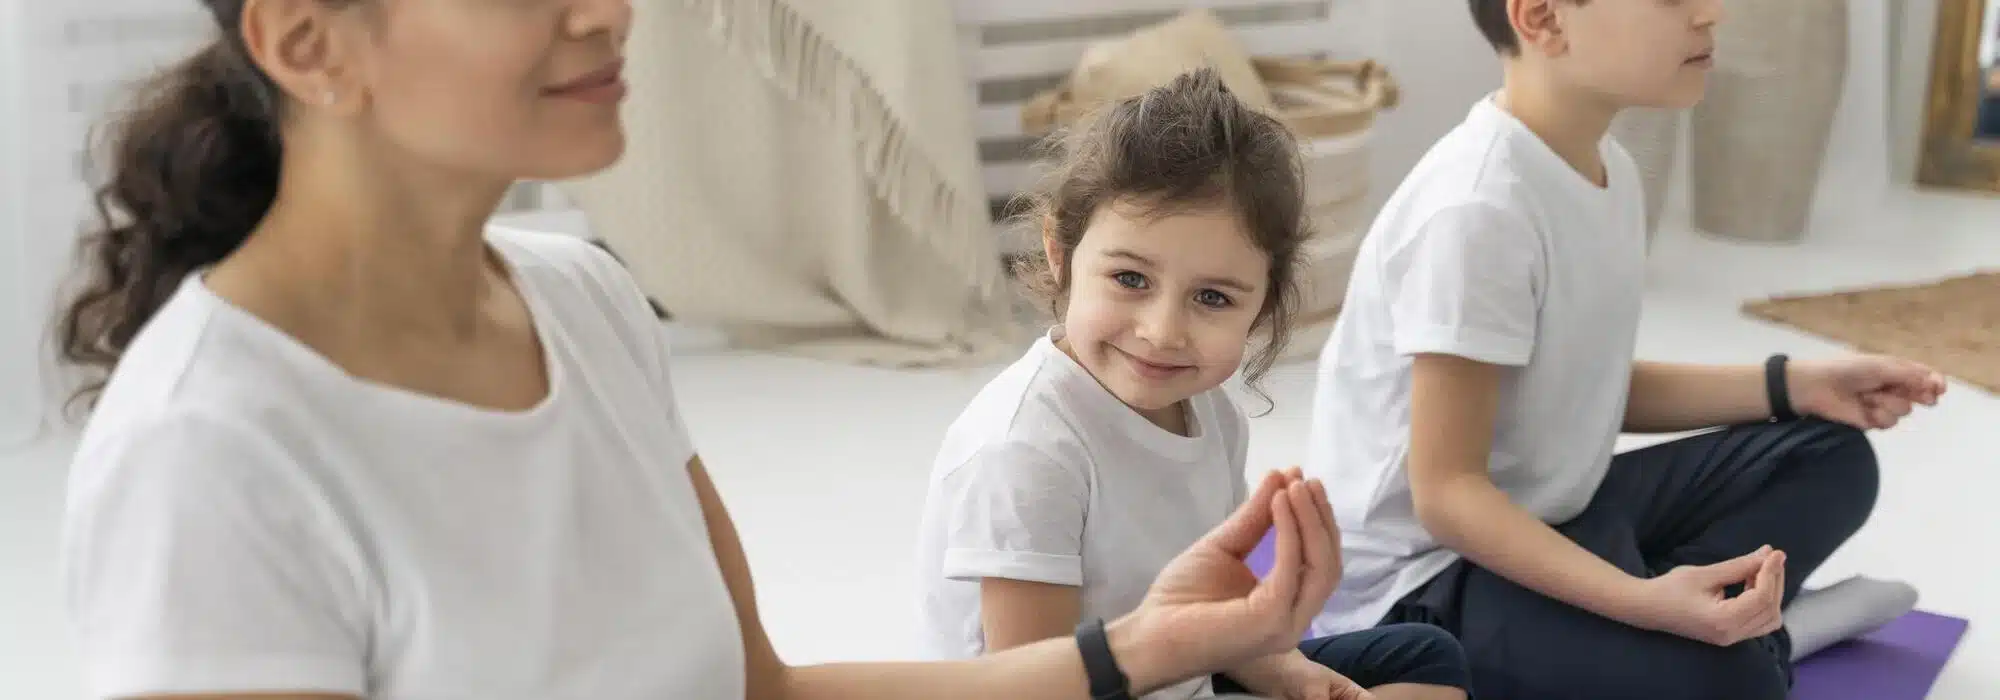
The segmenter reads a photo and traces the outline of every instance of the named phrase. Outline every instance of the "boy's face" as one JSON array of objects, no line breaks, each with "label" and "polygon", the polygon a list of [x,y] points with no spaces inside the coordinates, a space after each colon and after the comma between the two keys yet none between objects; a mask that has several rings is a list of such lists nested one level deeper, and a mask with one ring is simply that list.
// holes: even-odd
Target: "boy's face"
[{"label": "boy's face", "polygon": [[1580,3],[1569,0],[1551,0],[1561,33],[1551,41],[1553,65],[1569,82],[1595,92],[1622,107],[1690,108],[1703,97],[1714,48],[1713,26],[1722,18],[1721,0],[1589,0]]}]

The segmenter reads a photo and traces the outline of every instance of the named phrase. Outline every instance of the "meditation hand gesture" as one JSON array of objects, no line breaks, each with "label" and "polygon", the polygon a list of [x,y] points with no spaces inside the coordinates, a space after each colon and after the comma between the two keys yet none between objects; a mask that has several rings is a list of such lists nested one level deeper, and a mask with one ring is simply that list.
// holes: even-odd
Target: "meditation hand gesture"
[{"label": "meditation hand gesture", "polygon": [[1792,366],[1787,381],[1794,406],[1798,412],[1865,430],[1891,428],[1912,411],[1913,405],[1933,406],[1947,388],[1942,376],[1926,366],[1897,358],[1872,355],[1863,355],[1830,360],[1799,362]]},{"label": "meditation hand gesture", "polygon": [[[1303,480],[1296,469],[1268,474],[1236,513],[1166,566],[1137,610],[1129,618],[1134,634],[1152,642],[1145,647],[1148,654],[1164,654],[1165,658],[1126,661],[1127,665],[1150,663],[1152,668],[1212,673],[1249,660],[1294,649],[1341,576],[1332,512],[1323,486],[1315,480]],[[1275,524],[1275,562],[1268,576],[1260,581],[1246,565],[1245,559]]]},{"label": "meditation hand gesture", "polygon": [[[1682,566],[1644,582],[1643,610],[1636,626],[1662,631],[1719,646],[1727,646],[1775,632],[1783,625],[1784,553],[1766,547],[1738,558],[1705,566]],[[1726,588],[1742,584],[1742,593],[1727,598]]]}]

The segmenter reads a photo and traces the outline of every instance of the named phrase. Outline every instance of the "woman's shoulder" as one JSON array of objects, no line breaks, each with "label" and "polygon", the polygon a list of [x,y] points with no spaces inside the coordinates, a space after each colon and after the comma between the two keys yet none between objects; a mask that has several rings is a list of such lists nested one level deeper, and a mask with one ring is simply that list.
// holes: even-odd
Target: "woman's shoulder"
[{"label": "woman's shoulder", "polygon": [[537,282],[551,275],[577,290],[589,293],[598,302],[617,307],[616,311],[628,313],[635,302],[650,315],[650,309],[646,309],[636,280],[619,260],[605,247],[593,240],[569,234],[503,226],[489,227],[488,240],[516,271],[535,277]]}]

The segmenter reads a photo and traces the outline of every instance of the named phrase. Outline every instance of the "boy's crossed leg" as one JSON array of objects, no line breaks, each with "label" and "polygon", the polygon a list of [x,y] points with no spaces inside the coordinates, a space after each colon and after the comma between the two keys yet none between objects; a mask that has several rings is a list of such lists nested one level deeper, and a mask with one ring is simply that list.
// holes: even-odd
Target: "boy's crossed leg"
[{"label": "boy's crossed leg", "polygon": [[[1741,557],[1767,544],[1786,553],[1784,600],[1790,602],[1804,581],[1865,522],[1877,496],[1878,476],[1874,452],[1861,431],[1816,419],[1751,425],[1712,432],[1619,455],[1588,509],[1556,530],[1630,574],[1652,578],[1679,566],[1705,566]],[[1726,647],[1626,625],[1543,596],[1463,560],[1396,605],[1384,622],[1429,622],[1456,633],[1464,644],[1473,672],[1473,696],[1482,700],[1630,697],[1784,699],[1790,683],[1789,636],[1786,630]]]}]

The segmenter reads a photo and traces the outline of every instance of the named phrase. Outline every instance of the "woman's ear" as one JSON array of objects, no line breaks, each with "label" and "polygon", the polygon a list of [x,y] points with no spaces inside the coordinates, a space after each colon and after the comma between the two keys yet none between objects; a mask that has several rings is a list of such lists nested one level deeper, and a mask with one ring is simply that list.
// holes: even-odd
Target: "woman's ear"
[{"label": "woman's ear", "polygon": [[283,2],[275,0],[251,0],[244,5],[240,30],[248,59],[275,83],[280,90],[302,104],[321,106],[339,99],[343,86],[336,84],[331,75],[333,50],[328,11],[314,3]]}]

